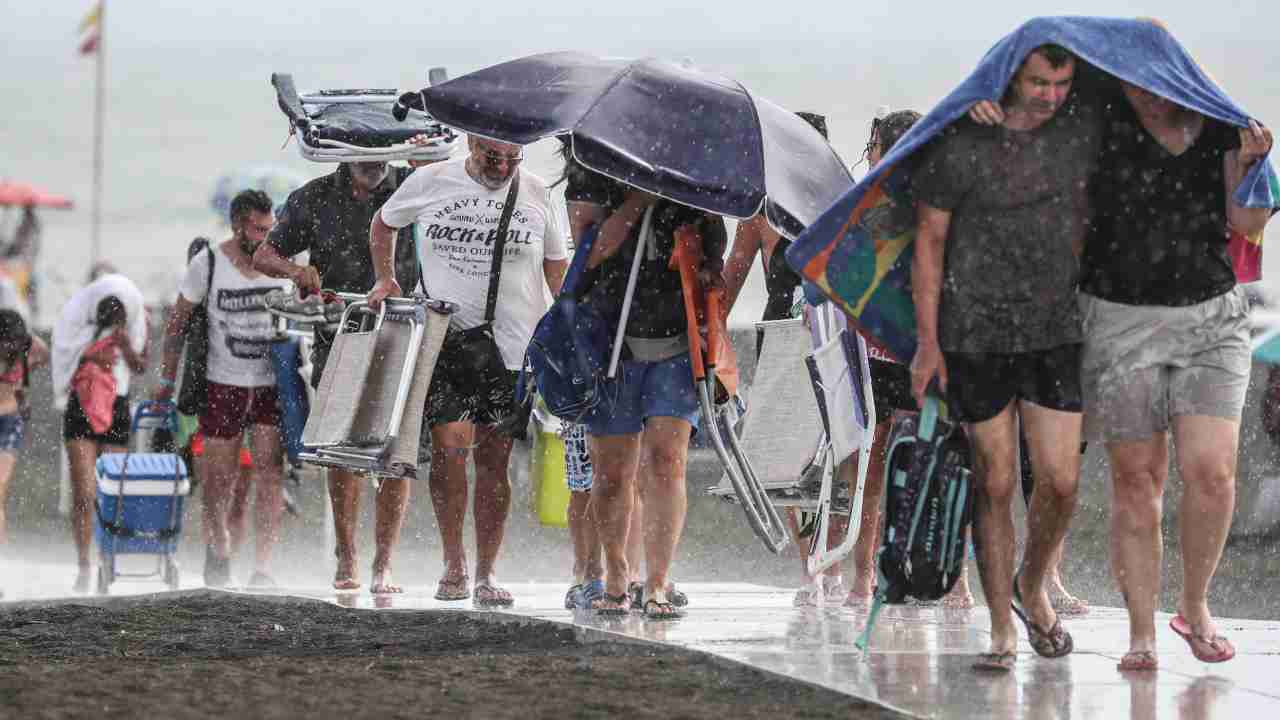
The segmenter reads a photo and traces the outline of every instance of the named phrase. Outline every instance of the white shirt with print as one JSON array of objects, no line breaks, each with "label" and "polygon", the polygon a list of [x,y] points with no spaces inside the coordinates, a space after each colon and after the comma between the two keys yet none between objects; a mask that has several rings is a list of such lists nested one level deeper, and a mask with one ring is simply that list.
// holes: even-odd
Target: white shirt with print
[{"label": "white shirt with print", "polygon": [[[415,224],[415,237],[426,290],[429,297],[450,301],[460,306],[450,322],[457,329],[470,329],[483,323],[491,268],[493,242],[510,183],[492,191],[478,183],[466,172],[465,157],[417,169],[386,202],[381,211],[382,221],[393,229]],[[544,180],[522,168],[516,207],[509,222],[494,320],[495,337],[508,369],[519,370],[535,326],[548,307],[543,261],[567,259],[565,231],[553,206]]]},{"label": "white shirt with print", "polygon": [[291,287],[291,282],[260,275],[249,277],[234,265],[219,243],[214,248],[214,272],[210,292],[208,271],[209,253],[202,250],[189,264],[179,290],[182,297],[195,305],[203,302],[208,292],[209,345],[207,378],[214,383],[242,387],[259,387],[275,385],[275,375],[269,358],[269,345],[276,335],[274,319],[265,308],[263,297],[271,291]]}]

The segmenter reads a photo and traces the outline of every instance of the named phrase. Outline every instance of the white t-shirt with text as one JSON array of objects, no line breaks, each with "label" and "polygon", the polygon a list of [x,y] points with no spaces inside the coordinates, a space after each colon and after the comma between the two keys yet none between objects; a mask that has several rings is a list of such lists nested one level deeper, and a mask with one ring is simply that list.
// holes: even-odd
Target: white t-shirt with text
[{"label": "white t-shirt with text", "polygon": [[[416,241],[426,292],[430,297],[455,303],[460,307],[450,320],[453,327],[465,330],[483,324],[491,268],[493,242],[510,183],[492,191],[469,176],[463,157],[417,169],[385,203],[380,213],[383,223],[397,229],[414,223]],[[553,207],[545,181],[528,171],[519,170],[520,185],[516,207],[509,222],[494,320],[494,335],[508,369],[519,370],[535,326],[548,307],[543,260],[567,260],[565,231]]]},{"label": "white t-shirt with text", "polygon": [[208,271],[209,253],[203,250],[191,260],[179,289],[181,296],[193,304],[200,304],[209,293],[209,345],[207,378],[214,383],[242,387],[260,387],[276,385],[275,375],[269,356],[270,343],[276,336],[275,324],[263,301],[265,295],[274,290],[291,288],[291,282],[262,275],[248,277],[234,265],[218,243],[214,248],[214,270],[210,292]]}]

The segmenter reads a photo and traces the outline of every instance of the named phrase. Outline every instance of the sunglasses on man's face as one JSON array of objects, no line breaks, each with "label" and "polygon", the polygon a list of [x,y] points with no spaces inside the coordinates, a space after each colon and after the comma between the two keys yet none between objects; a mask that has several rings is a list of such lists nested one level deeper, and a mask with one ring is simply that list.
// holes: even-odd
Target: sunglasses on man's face
[{"label": "sunglasses on man's face", "polygon": [[499,153],[479,145],[480,155],[487,165],[496,167],[504,163],[510,166],[515,166],[524,160],[524,154],[523,150],[519,150],[512,154]]}]

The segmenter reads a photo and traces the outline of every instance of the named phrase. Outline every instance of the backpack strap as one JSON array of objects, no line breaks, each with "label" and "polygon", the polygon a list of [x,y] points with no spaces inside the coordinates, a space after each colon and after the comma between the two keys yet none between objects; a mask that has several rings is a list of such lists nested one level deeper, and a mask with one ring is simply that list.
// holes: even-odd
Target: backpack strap
[{"label": "backpack strap", "polygon": [[497,232],[493,246],[493,255],[485,309],[484,323],[492,323],[495,317],[502,264],[507,232],[510,220],[516,204],[521,176],[518,171],[512,177],[498,225]]}]

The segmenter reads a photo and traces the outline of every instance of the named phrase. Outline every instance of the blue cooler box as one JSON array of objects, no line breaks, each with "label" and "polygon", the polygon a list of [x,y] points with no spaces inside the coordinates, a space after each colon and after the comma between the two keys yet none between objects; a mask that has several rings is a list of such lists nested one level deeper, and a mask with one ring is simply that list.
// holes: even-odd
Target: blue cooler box
[{"label": "blue cooler box", "polygon": [[[98,521],[95,525],[95,537],[101,550],[109,554],[167,554],[175,552],[181,531],[184,501],[190,490],[187,468],[181,460],[173,454],[136,453],[132,454],[108,454],[100,456],[96,464],[96,496],[98,508]],[[124,466],[127,459],[127,476]]]}]

